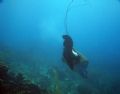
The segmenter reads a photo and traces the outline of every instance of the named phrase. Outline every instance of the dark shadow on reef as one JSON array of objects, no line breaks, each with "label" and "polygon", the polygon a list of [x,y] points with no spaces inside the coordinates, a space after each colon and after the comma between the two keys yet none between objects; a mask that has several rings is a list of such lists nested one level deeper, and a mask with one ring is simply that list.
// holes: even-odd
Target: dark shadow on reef
[{"label": "dark shadow on reef", "polygon": [[19,73],[16,75],[14,73],[10,73],[9,70],[8,66],[2,61],[0,61],[0,94],[49,94],[47,90],[45,89],[43,89],[39,86],[35,84],[34,84],[30,81],[26,80],[23,74]]}]

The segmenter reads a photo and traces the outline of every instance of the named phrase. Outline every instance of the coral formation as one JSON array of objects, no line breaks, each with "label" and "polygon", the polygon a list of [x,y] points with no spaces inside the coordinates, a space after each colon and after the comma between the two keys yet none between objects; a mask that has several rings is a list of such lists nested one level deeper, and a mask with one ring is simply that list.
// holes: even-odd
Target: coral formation
[{"label": "coral formation", "polygon": [[56,69],[51,70],[53,71],[53,75],[54,85],[52,89],[53,91],[52,90],[53,94],[62,94],[60,83],[59,76]]},{"label": "coral formation", "polygon": [[3,94],[49,94],[47,90],[45,89],[43,89],[37,85],[32,83],[31,81],[27,81],[23,75],[23,74],[20,73],[16,75],[12,75],[7,71],[9,70],[7,66],[8,65],[6,65],[3,63],[1,63],[2,61],[0,63],[0,93]]},{"label": "coral formation", "polygon": [[[113,78],[111,83],[110,77],[106,77],[102,74],[100,74],[97,70],[95,73],[89,71],[89,73],[94,73],[88,75],[88,79],[84,79],[82,78],[77,74],[68,69],[61,69],[61,67],[53,67],[48,68],[48,66],[44,66],[44,68],[42,63],[41,65],[41,61],[35,59],[38,62],[34,62],[34,59],[31,57],[26,58],[23,54],[17,53],[16,54],[11,51],[5,49],[1,49],[0,54],[0,94],[120,94],[120,83],[119,78],[115,79],[114,80]],[[35,66],[35,63],[36,64],[38,65]],[[39,66],[40,64],[40,68]]]}]

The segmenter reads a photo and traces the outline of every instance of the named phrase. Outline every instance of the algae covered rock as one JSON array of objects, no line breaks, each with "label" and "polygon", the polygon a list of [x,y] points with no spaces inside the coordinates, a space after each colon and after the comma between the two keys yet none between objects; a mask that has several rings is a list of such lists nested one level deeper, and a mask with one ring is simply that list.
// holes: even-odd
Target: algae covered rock
[{"label": "algae covered rock", "polygon": [[8,70],[8,66],[2,61],[0,61],[0,78],[1,80],[6,79]]},{"label": "algae covered rock", "polygon": [[9,68],[8,67],[4,62],[0,61],[0,94],[49,94],[47,90],[48,89],[43,89],[39,86],[37,84],[33,84],[32,81],[28,81],[24,76],[23,74],[19,73],[15,75],[12,75],[13,73],[8,72]]}]

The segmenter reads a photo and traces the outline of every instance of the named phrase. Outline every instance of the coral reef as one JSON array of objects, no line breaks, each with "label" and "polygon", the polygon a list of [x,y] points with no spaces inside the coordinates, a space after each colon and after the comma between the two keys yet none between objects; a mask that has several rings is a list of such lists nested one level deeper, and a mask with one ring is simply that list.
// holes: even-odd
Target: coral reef
[{"label": "coral reef", "polygon": [[13,52],[8,49],[6,49],[3,47],[4,48],[0,48],[0,94],[120,94],[120,82],[118,77],[115,79],[110,79],[109,75],[108,77],[97,71],[89,71],[88,79],[85,79],[81,78],[81,76],[74,72],[68,69],[55,66],[54,67],[50,65],[50,67],[47,66],[48,60],[47,62],[39,61],[39,59],[31,58],[33,57],[28,55],[28,56],[18,53]]},{"label": "coral reef", "polygon": [[1,81],[3,79],[7,79],[8,74],[7,76],[8,69],[8,66],[3,63],[5,62],[1,61],[0,62],[0,75]]},{"label": "coral reef", "polygon": [[62,92],[60,86],[60,82],[59,77],[57,72],[58,71],[54,69],[53,71],[54,75],[54,79],[55,83],[54,92],[56,94],[62,94]]},{"label": "coral reef", "polygon": [[45,89],[43,89],[37,85],[32,83],[31,81],[26,80],[24,76],[22,75],[24,74],[19,73],[15,75],[12,75],[14,74],[8,72],[9,69],[7,65],[4,64],[6,63],[1,63],[2,62],[4,61],[0,61],[0,91],[1,94],[49,94],[47,90]]}]

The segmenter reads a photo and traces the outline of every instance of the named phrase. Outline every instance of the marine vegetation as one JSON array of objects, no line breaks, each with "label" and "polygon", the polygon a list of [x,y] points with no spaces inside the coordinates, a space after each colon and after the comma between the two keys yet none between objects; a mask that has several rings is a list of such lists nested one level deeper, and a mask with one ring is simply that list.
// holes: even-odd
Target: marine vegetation
[{"label": "marine vegetation", "polygon": [[5,61],[0,61],[0,93],[3,94],[49,94],[47,90],[46,89],[42,89],[41,87],[36,84],[32,83],[32,81],[28,81],[24,76],[23,74],[19,73],[15,75],[14,73],[9,72],[9,68],[8,67],[4,62]]},{"label": "marine vegetation", "polygon": [[58,71],[54,69],[53,72],[55,84],[54,90],[54,94],[62,94],[62,93],[60,86],[60,82],[59,77],[57,72]]}]

